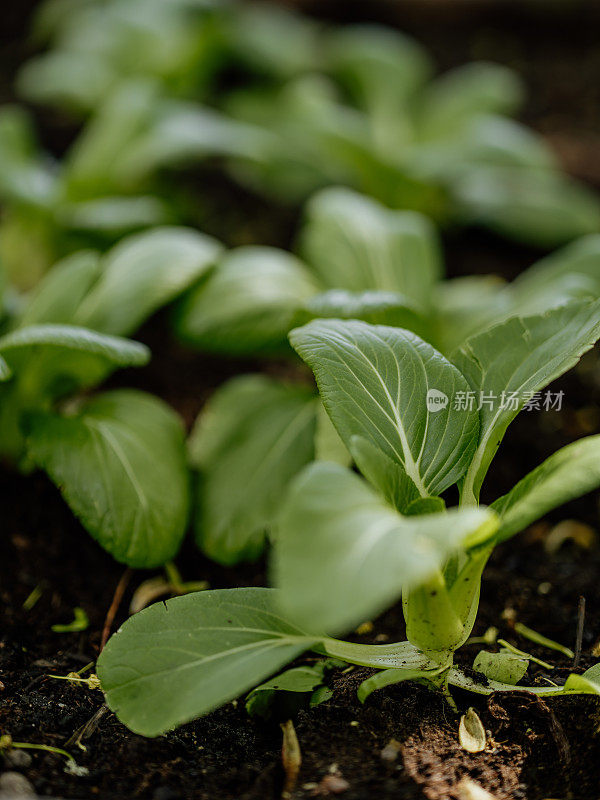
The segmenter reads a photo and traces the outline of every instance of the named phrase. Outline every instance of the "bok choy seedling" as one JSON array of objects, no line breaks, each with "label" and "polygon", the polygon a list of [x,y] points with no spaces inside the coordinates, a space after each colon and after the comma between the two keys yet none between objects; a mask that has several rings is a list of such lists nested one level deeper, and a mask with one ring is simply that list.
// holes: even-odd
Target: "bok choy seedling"
[{"label": "bok choy seedling", "polygon": [[81,394],[92,389],[117,368],[146,364],[150,354],[145,346],[121,337],[132,334],[149,315],[203,276],[222,247],[209,237],[184,228],[160,228],[126,238],[104,256],[92,250],[78,252],[53,267],[31,294],[14,299],[4,325],[6,332],[0,338],[0,457],[28,470],[35,466],[45,470],[88,531],[118,560],[135,567],[154,567],[175,556],[188,523],[189,489],[183,428],[175,413],[160,400],[142,392],[123,390],[105,392],[90,398]]},{"label": "bok choy seedling", "polygon": [[[492,550],[550,510],[600,485],[600,436],[585,437],[558,451],[488,507],[479,505],[480,487],[509,424],[525,406],[528,398],[575,365],[600,336],[600,300],[578,300],[531,316],[513,317],[472,336],[448,358],[411,331],[352,320],[315,320],[290,332],[292,345],[314,372],[325,409],[361,474],[333,462],[312,463],[290,484],[278,516],[271,568],[275,589],[240,589],[207,591],[157,604],[129,619],[103,650],[96,667],[108,704],[132,731],[151,737],[213,709],[252,687],[307,650],[379,670],[358,689],[363,702],[372,691],[402,681],[415,679],[448,692],[451,685],[479,692],[523,688],[545,697],[569,692],[600,693],[598,666],[558,687],[516,687],[493,680],[477,682],[454,665],[454,654],[468,639],[477,615],[482,572]],[[383,645],[362,645],[334,638],[384,610],[402,596],[407,641]],[[458,487],[458,506],[446,508],[452,489]],[[488,398],[485,403],[463,402],[471,395]]]},{"label": "bok choy seedling", "polygon": [[[318,193],[308,205],[295,256],[275,248],[242,247],[224,253],[206,279],[186,294],[176,309],[176,328],[181,337],[198,348],[232,354],[293,355],[286,340],[290,328],[314,318],[349,318],[410,329],[448,356],[473,335],[511,318],[539,313],[573,300],[600,297],[600,236],[588,236],[539,262],[508,284],[491,275],[445,280],[435,229],[418,213],[392,211],[373,200],[347,189],[331,188]],[[190,441],[191,462],[201,475],[196,482],[194,524],[198,544],[207,555],[221,563],[230,564],[259,555],[271,531],[283,491],[300,469],[312,460],[334,460],[347,466],[353,458],[335,431],[312,386],[264,376],[242,376],[229,381],[214,394],[199,417]]]},{"label": "bok choy seedling", "polygon": [[[442,224],[483,224],[502,234],[549,248],[600,228],[600,205],[594,193],[565,175],[543,138],[511,119],[521,104],[525,92],[517,75],[505,66],[483,62],[470,63],[435,78],[430,56],[415,42],[391,29],[370,25],[326,27],[277,7],[232,2],[223,4],[132,0],[92,1],[79,5],[52,0],[40,12],[39,35],[53,42],[50,50],[23,67],[18,88],[28,100],[61,105],[82,114],[100,108],[126,83],[152,82],[158,89],[142,125],[132,128],[130,110],[125,104],[114,118],[125,137],[119,158],[110,171],[133,184],[157,169],[223,155],[233,178],[266,195],[296,203],[327,184],[344,184],[374,196],[391,207],[422,211]],[[234,69],[247,76],[242,85],[222,80]]]}]

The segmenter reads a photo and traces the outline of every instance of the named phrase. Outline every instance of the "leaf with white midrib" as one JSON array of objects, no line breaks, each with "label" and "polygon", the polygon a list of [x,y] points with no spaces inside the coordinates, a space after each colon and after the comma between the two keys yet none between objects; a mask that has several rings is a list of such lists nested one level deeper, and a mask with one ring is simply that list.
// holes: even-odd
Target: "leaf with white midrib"
[{"label": "leaf with white midrib", "polygon": [[292,625],[275,611],[275,593],[268,589],[231,589],[195,593],[156,604],[130,618],[106,646],[99,659],[97,669],[108,704],[133,731],[148,736],[156,736],[173,727],[201,715],[247,691],[305,650],[315,645],[319,639]]},{"label": "leaf with white midrib", "polygon": [[99,395],[82,406],[77,414],[66,416],[50,413],[29,414],[28,421],[27,451],[31,462],[44,469],[61,490],[66,501],[87,530],[117,559],[133,567],[145,568],[158,567],[175,556],[187,526],[189,499],[189,477],[186,464],[183,431],[180,421],[170,408],[156,398],[137,391],[117,390]]},{"label": "leaf with white midrib", "polygon": [[347,631],[365,619],[371,619],[400,596],[401,592],[418,586],[442,568],[449,555],[483,532],[495,529],[495,515],[484,508],[453,509],[447,512],[404,517],[397,512],[361,478],[349,469],[333,463],[317,462],[308,466],[293,483],[282,504],[272,558],[274,582],[280,590],[282,607],[292,620],[304,626],[316,620],[328,634]]},{"label": "leaf with white midrib", "polygon": [[495,501],[491,506],[500,516],[500,525],[497,535],[500,540],[506,539],[519,532],[551,510],[600,486],[600,434],[581,439],[557,451],[515,485],[512,490]]},{"label": "leaf with white midrib", "polygon": [[[293,346],[314,371],[323,402],[343,441],[351,450],[353,437],[359,436],[377,447],[397,464],[401,465],[421,496],[437,495],[457,481],[467,468],[478,437],[478,411],[455,411],[452,401],[458,391],[466,392],[469,386],[458,370],[431,346],[409,331],[353,321],[319,320],[292,331],[289,338]],[[426,401],[428,389],[437,389],[449,397],[446,408],[433,412],[428,411]]]},{"label": "leaf with white midrib", "polygon": [[200,416],[190,440],[190,450],[193,460],[201,470],[198,486],[198,505],[195,521],[197,542],[204,552],[219,563],[230,564],[257,557],[264,546],[266,532],[270,531],[275,512],[290,479],[313,458],[317,408],[317,399],[310,388],[297,385],[290,385],[257,375],[233,379],[218,390]]},{"label": "leaf with white midrib", "polygon": [[[591,348],[600,335],[600,301],[577,301],[551,310],[546,313],[524,318],[513,318],[469,339],[452,359],[468,380],[471,388],[476,394],[481,391],[496,396],[495,409],[483,404],[480,413],[480,439],[471,465],[465,478],[464,492],[466,496],[477,496],[488,468],[508,426],[524,405],[526,392],[537,392],[575,365],[583,354]],[[502,408],[499,401],[503,392],[517,394],[519,400],[517,409]]]}]

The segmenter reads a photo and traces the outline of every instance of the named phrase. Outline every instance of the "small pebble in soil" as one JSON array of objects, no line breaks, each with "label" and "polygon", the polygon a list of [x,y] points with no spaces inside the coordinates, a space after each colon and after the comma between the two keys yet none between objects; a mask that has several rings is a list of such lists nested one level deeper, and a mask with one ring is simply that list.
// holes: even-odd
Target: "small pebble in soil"
[{"label": "small pebble in soil", "polygon": [[373,629],[374,629],[374,625],[372,621],[366,621],[361,624],[356,628],[355,633],[359,635],[366,635],[372,633]]},{"label": "small pebble in soil", "polygon": [[31,784],[22,774],[12,771],[8,771],[0,775],[0,800],[16,800],[19,798],[36,797],[35,790]]},{"label": "small pebble in soil", "polygon": [[338,795],[343,793],[349,789],[351,784],[339,774],[329,774],[324,777],[318,785],[317,788],[313,790],[312,795],[317,796]]},{"label": "small pebble in soil", "polygon": [[396,761],[401,749],[401,745],[396,739],[392,738],[381,751],[380,755],[381,759],[385,762],[391,763]]},{"label": "small pebble in soil", "polygon": [[32,764],[32,756],[23,750],[17,749],[6,751],[4,754],[5,763],[11,768],[22,769],[26,769]]}]

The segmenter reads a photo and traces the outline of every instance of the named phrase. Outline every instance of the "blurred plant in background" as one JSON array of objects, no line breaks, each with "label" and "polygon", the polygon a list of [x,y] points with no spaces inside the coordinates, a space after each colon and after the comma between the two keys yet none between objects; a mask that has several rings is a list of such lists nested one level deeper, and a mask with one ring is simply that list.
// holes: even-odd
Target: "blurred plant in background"
[{"label": "blurred plant in background", "polygon": [[501,234],[547,248],[600,228],[600,204],[593,193],[564,174],[543,138],[511,119],[525,94],[518,76],[506,67],[484,62],[471,63],[436,78],[430,56],[415,42],[390,29],[366,25],[338,28],[323,25],[276,6],[204,0],[50,0],[41,7],[34,28],[35,42],[49,48],[22,67],[16,87],[27,101],[59,108],[86,123],[60,165],[37,149],[31,123],[22,110],[4,109],[0,120],[0,196],[5,206],[0,246],[4,262],[23,285],[31,285],[51,262],[81,245],[89,237],[105,247],[125,232],[167,221],[190,222],[195,200],[173,180],[164,191],[163,175],[199,162],[215,161],[243,185],[280,202],[297,204],[318,188],[333,183],[354,187],[393,208],[418,209],[443,225],[484,224]]}]

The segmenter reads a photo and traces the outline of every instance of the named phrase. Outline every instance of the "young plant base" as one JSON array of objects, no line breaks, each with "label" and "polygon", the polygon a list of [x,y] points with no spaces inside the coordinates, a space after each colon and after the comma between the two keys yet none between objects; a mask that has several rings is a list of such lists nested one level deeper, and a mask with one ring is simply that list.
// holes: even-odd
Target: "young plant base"
[{"label": "young plant base", "polygon": [[[152,737],[234,698],[307,650],[381,670],[359,688],[363,702],[373,690],[402,680],[419,680],[447,691],[448,683],[483,693],[516,687],[496,680],[476,682],[454,666],[453,655],[469,638],[476,618],[483,569],[495,544],[512,536],[555,506],[600,485],[600,436],[588,437],[556,453],[487,509],[477,504],[481,485],[506,429],[529,397],[571,367],[600,336],[600,301],[576,301],[539,315],[510,319],[470,338],[449,360],[410,331],[353,321],[317,320],[291,332],[291,343],[314,371],[325,410],[366,480],[341,464],[319,462],[308,465],[292,483],[279,513],[272,559],[272,578],[278,590],[245,589],[204,592],[151,607],[130,619],[110,641],[98,661],[98,674],[110,706],[132,730]],[[333,637],[382,612],[402,595],[408,641],[387,645],[357,645]],[[582,676],[571,675],[563,686],[528,689],[542,695],[600,692],[597,666]],[[459,506],[447,510],[441,495],[455,483],[461,489]],[[497,398],[497,403],[462,404],[468,393]],[[433,388],[446,403],[428,403]]]}]

